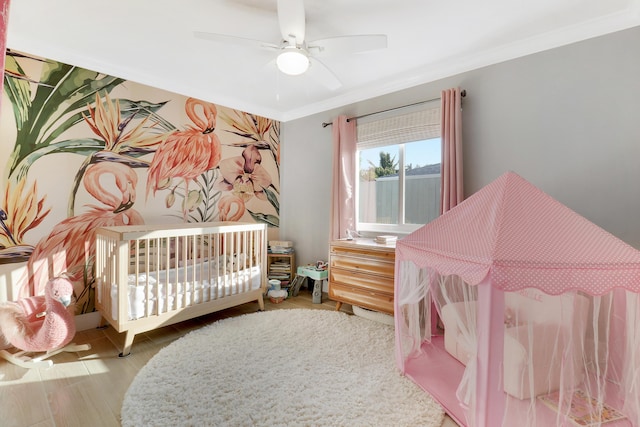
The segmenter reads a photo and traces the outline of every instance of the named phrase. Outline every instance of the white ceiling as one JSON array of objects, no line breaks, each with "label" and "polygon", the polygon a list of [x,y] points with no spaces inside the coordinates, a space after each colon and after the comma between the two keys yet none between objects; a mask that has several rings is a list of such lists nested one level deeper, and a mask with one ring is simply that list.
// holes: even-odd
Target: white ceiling
[{"label": "white ceiling", "polygon": [[205,31],[279,43],[280,38],[275,0],[113,0],[104,2],[80,0],[14,0],[10,7],[7,46],[12,49],[90,69],[166,90],[283,121],[287,121],[517,57],[635,26],[640,25],[640,0],[448,0],[306,0],[306,40],[312,40],[340,35],[381,34],[388,35],[388,48],[384,50],[324,59],[325,63],[344,84],[332,92],[313,78],[313,67],[303,76],[284,76],[273,65],[274,53],[256,48],[232,46],[194,38],[193,31]]}]

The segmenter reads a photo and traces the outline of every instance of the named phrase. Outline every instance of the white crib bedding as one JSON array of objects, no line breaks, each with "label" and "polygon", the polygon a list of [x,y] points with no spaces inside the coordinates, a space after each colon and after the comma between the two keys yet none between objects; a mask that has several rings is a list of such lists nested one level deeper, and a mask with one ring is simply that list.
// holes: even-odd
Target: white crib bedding
[{"label": "white crib bedding", "polygon": [[[259,289],[261,285],[261,273],[259,265],[253,267],[231,272],[221,267],[209,274],[209,262],[205,261],[194,266],[174,268],[169,269],[169,278],[164,270],[158,272],[142,273],[137,276],[133,274],[128,275],[128,320],[134,320],[151,315],[185,307],[251,290]],[[118,287],[116,282],[111,284],[111,313],[114,320],[118,320]]]}]

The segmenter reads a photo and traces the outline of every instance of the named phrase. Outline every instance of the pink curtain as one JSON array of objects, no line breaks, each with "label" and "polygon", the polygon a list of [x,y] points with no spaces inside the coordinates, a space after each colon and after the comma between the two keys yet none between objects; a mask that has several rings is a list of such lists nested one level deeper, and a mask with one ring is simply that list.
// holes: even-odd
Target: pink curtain
[{"label": "pink curtain", "polygon": [[461,106],[461,92],[460,88],[454,88],[441,91],[441,137],[442,141],[441,182],[441,214],[452,208],[462,201],[464,197],[463,182],[462,139]]},{"label": "pink curtain", "polygon": [[6,50],[6,41],[7,29],[9,17],[9,8],[10,0],[0,0],[0,70],[2,70],[2,82],[0,85],[0,101],[2,98],[4,83],[5,58]]},{"label": "pink curtain", "polygon": [[347,121],[347,116],[339,116],[332,122],[333,146],[333,170],[330,239],[347,238],[347,230],[355,230],[355,166],[356,144],[357,140],[355,120]]}]

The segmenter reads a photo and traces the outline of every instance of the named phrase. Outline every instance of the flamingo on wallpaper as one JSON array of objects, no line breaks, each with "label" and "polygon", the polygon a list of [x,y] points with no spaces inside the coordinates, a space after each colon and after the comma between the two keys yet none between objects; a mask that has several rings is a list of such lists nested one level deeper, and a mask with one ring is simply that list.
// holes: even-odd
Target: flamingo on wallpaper
[{"label": "flamingo on wallpaper", "polygon": [[[214,104],[208,103],[189,97],[185,103],[186,114],[195,126],[187,125],[185,131],[177,131],[168,136],[156,151],[149,167],[147,186],[147,195],[160,189],[165,189],[170,186],[172,178],[182,178],[185,183],[185,202],[183,206],[183,214],[186,221],[187,208],[186,201],[189,195],[189,181],[194,181],[203,173],[218,166],[221,159],[221,143],[218,137],[214,132],[216,124],[217,110]],[[200,114],[196,111],[197,107],[201,108]]]},{"label": "flamingo on wallpaper", "polygon": [[241,219],[244,214],[246,210],[244,201],[240,198],[234,195],[224,195],[220,200],[218,204],[219,212],[219,217],[220,221],[237,221]]},{"label": "flamingo on wallpaper", "polygon": [[[38,242],[27,264],[27,270],[31,275],[27,284],[23,286],[22,295],[40,295],[48,279],[65,273],[74,284],[77,297],[84,288],[84,272],[95,247],[95,229],[104,226],[139,224],[145,223],[142,216],[132,208],[136,198],[137,175],[131,167],[123,163],[107,162],[93,163],[87,168],[83,181],[86,191],[103,205],[101,206],[87,205],[90,209],[86,212],[63,220],[54,227],[50,234]],[[119,194],[113,194],[101,184],[100,178],[106,175],[113,175]],[[28,293],[29,288],[32,292]]]},{"label": "flamingo on wallpaper", "polygon": [[[75,335],[76,330],[74,317],[67,309],[72,300],[74,290],[71,282],[66,277],[55,277],[47,282],[44,296],[34,296],[0,304],[0,339],[9,343],[21,351],[12,354],[4,350],[0,350],[0,357],[20,366],[25,367],[47,367],[53,364],[49,361],[39,363],[44,359],[62,351],[77,351],[90,349],[90,345],[71,345],[66,347]],[[23,355],[34,352],[47,352],[44,357],[32,358]]]}]

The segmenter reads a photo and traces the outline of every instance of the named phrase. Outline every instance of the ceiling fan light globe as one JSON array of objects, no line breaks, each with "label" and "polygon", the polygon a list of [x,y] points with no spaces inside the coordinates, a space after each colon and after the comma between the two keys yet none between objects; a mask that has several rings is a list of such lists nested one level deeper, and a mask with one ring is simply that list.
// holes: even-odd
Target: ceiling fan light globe
[{"label": "ceiling fan light globe", "polygon": [[299,75],[304,73],[309,67],[309,60],[308,56],[299,50],[285,49],[276,57],[276,63],[279,70],[284,73],[290,75]]}]

